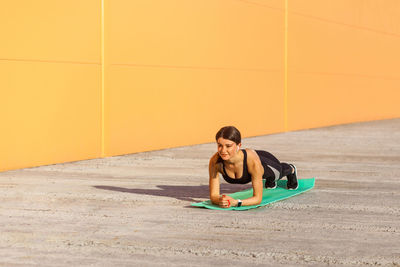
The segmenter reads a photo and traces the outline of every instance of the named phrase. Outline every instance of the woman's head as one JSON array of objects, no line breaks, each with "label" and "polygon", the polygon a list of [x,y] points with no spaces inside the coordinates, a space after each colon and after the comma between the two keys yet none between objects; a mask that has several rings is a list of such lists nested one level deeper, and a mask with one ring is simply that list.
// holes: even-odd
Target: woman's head
[{"label": "woman's head", "polygon": [[223,160],[228,160],[234,156],[235,156],[238,151],[239,151],[241,144],[241,135],[239,131],[236,127],[232,126],[225,126],[218,131],[216,135],[216,140],[218,147],[218,153]]},{"label": "woman's head", "polygon": [[218,143],[218,139],[222,137],[224,139],[226,139],[235,142],[237,145],[241,143],[241,135],[239,131],[236,127],[232,126],[224,126],[226,127],[222,127],[217,133],[216,136],[216,140]]}]

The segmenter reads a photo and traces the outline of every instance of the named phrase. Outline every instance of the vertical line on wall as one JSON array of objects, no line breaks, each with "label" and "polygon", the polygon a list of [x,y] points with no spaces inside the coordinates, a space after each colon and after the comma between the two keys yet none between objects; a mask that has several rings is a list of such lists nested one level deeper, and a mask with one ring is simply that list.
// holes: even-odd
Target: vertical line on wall
[{"label": "vertical line on wall", "polygon": [[101,0],[101,157],[105,157],[105,110],[104,106],[105,102],[105,49],[104,47],[105,35],[104,14],[105,16],[104,9],[104,4],[105,0]]},{"label": "vertical line on wall", "polygon": [[285,0],[285,4],[284,25],[284,132],[288,131],[288,0]]}]

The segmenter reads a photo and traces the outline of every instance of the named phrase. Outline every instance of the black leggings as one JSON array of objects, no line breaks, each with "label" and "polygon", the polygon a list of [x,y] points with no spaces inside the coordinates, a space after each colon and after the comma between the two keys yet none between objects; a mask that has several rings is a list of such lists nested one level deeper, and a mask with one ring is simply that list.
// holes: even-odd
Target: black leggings
[{"label": "black leggings", "polygon": [[266,151],[259,150],[255,150],[258,155],[264,168],[264,172],[263,179],[268,179],[266,180],[271,181],[272,179],[276,181],[292,173],[292,168],[288,163],[280,162],[275,156],[270,153]]}]

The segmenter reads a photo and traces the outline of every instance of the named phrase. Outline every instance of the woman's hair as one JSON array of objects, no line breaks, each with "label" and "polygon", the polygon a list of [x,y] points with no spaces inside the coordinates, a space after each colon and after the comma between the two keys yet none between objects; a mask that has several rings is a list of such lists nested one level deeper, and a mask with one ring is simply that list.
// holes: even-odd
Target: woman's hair
[{"label": "woman's hair", "polygon": [[225,126],[218,131],[216,135],[216,141],[218,141],[218,139],[222,137],[222,138],[230,140],[236,143],[237,144],[241,143],[241,135],[239,131],[236,127],[232,126]]}]

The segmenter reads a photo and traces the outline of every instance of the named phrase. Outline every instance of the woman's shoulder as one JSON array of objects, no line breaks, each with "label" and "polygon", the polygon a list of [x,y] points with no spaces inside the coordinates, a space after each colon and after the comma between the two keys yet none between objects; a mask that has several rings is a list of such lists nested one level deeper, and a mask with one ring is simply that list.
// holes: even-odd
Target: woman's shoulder
[{"label": "woman's shoulder", "polygon": [[250,163],[254,164],[260,162],[260,159],[256,151],[256,150],[251,149],[247,148],[248,149],[243,149],[246,151],[247,157],[247,161],[248,165]]},{"label": "woman's shoulder", "polygon": [[247,156],[248,160],[249,158],[253,158],[258,156],[255,150],[248,148],[242,150],[246,151]]},{"label": "woman's shoulder", "polygon": [[218,153],[216,153],[210,158],[209,167],[212,169],[216,170],[218,172],[223,172],[221,171],[222,167],[222,161]]}]

